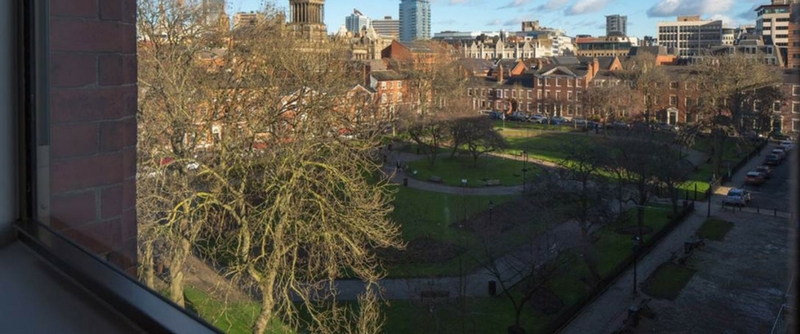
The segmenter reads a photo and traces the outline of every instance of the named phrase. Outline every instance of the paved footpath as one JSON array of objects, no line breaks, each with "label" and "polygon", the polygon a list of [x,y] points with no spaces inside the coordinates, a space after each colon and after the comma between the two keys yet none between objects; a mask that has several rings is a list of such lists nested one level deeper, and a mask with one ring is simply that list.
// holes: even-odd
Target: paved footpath
[{"label": "paved footpath", "polygon": [[[387,175],[391,176],[390,181],[396,184],[403,184],[404,177],[407,181],[407,185],[409,188],[442,193],[473,196],[480,195],[510,195],[521,194],[523,190],[523,185],[509,186],[497,186],[476,188],[472,187],[467,188],[447,185],[429,182],[406,175],[405,171],[396,168],[398,161],[402,165],[412,161],[425,159],[425,156],[396,150],[389,151],[381,150],[378,154],[386,155],[387,161],[382,167],[382,171]],[[707,156],[705,153],[694,150],[688,150],[688,160],[694,165],[699,165],[705,162]],[[528,157],[526,161],[544,168],[557,168],[559,164],[549,161]],[[487,154],[491,156],[518,160],[522,161],[524,158],[520,155],[506,154],[493,152]],[[449,156],[450,153],[440,153],[439,159],[445,156]]]},{"label": "paved footpath", "polygon": [[[640,293],[636,295],[632,294],[633,278],[633,269],[631,268],[623,274],[564,327],[560,332],[568,334],[579,333],[612,333],[622,328],[623,322],[627,315],[627,309],[631,306],[637,304],[647,296]],[[682,251],[684,242],[690,238],[705,221],[709,211],[707,202],[697,202],[695,212],[667,236],[647,255],[638,261],[637,268],[638,280],[640,284],[663,263],[669,260],[673,253]],[[746,168],[742,168],[734,175],[733,180],[742,180],[747,171],[752,170],[759,165],[764,154],[775,145],[768,145],[761,151],[762,155],[754,157],[746,164]],[[717,189],[711,200],[710,212],[712,216],[721,210],[721,201],[731,186],[723,185]]]}]

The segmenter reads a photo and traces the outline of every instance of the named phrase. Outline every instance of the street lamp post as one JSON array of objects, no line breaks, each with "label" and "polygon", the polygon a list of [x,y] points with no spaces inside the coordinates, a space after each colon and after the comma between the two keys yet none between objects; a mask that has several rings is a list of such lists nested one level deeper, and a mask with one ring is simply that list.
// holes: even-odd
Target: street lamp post
[{"label": "street lamp post", "polygon": [[524,155],[523,168],[522,170],[523,174],[523,193],[526,192],[527,188],[526,180],[527,164],[527,153],[524,149],[522,152],[523,157]]},{"label": "street lamp post", "polygon": [[633,237],[633,245],[632,249],[633,253],[633,266],[634,264],[633,273],[633,295],[637,294],[637,262],[638,252],[640,241],[641,239],[639,235],[637,235]]},{"label": "street lamp post", "polygon": [[712,176],[709,183],[709,187],[707,193],[707,199],[708,205],[707,214],[707,218],[710,218],[711,211],[712,191],[712,186],[714,179],[714,177]]},{"label": "street lamp post", "polygon": [[489,201],[489,219],[490,227],[492,224],[492,213],[494,204],[493,201]]}]

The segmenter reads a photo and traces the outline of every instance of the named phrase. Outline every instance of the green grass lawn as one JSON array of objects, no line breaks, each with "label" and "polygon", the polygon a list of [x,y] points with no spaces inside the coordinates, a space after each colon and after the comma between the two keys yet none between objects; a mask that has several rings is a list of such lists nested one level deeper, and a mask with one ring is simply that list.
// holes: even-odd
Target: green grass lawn
[{"label": "green grass lawn", "polygon": [[644,283],[643,292],[654,298],[661,299],[675,300],[692,277],[695,272],[694,270],[668,262],[663,264],[654,272],[647,279]]},{"label": "green grass lawn", "polygon": [[[444,184],[454,186],[462,186],[461,180],[466,178],[468,187],[482,187],[485,179],[499,179],[502,186],[523,185],[523,175],[529,180],[539,169],[533,163],[489,156],[486,155],[479,157],[475,166],[471,157],[465,155],[460,157],[458,155],[452,158],[441,156],[436,160],[432,168],[426,159],[408,163],[410,171],[417,171],[415,178],[426,181],[432,176],[440,176]],[[524,174],[523,169],[527,170]]]},{"label": "green grass lawn", "polygon": [[[210,298],[206,293],[188,285],[184,291],[186,299],[187,309],[195,313],[221,330],[227,333],[241,333],[243,334],[252,333],[252,327],[260,311],[260,306],[255,301],[232,302],[227,305],[221,301]],[[267,333],[295,333],[291,329],[285,326],[279,321],[271,321],[268,327]]]},{"label": "green grass lawn", "polygon": [[[468,249],[460,258],[457,256],[444,263],[437,263],[401,264],[388,268],[388,274],[392,277],[456,275],[463,270],[469,270],[476,266],[474,259],[482,256],[479,238],[473,233],[450,226],[455,222],[463,220],[477,213],[488,210],[490,200],[495,206],[517,199],[518,195],[498,196],[470,196],[438,193],[397,186],[397,191],[395,195],[394,210],[390,216],[400,225],[403,239],[409,241],[419,237],[428,237],[444,242],[448,242]],[[536,232],[531,230],[532,226],[519,226],[507,232],[497,236],[500,243],[507,245],[511,247],[520,243],[523,237]]]},{"label": "green grass lawn", "polygon": [[733,227],[733,223],[719,219],[712,218],[705,221],[703,225],[696,231],[696,235],[701,238],[706,238],[718,241],[722,241],[729,230]]},{"label": "green grass lawn", "polygon": [[459,241],[462,236],[458,231],[448,225],[477,213],[488,209],[490,201],[497,205],[515,199],[517,195],[499,196],[468,196],[431,192],[399,186],[394,186],[397,191],[395,194],[394,209],[391,216],[402,228],[403,239],[408,240],[422,236],[427,236],[446,241]]},{"label": "green grass lawn", "polygon": [[531,157],[547,161],[558,162],[566,158],[565,149],[566,142],[573,140],[590,145],[599,137],[588,137],[582,134],[576,133],[565,133],[550,132],[530,137],[514,133],[503,133],[510,147],[505,152],[513,154],[519,154],[524,150]]}]

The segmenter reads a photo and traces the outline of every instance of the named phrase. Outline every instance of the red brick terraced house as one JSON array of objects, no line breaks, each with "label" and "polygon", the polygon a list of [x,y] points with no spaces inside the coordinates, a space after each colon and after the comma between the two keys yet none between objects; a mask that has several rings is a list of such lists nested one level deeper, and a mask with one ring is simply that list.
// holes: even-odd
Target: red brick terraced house
[{"label": "red brick terraced house", "polygon": [[599,84],[617,80],[607,74],[622,68],[619,58],[613,57],[599,57],[595,58],[566,56],[564,57],[540,58],[531,62],[531,68],[517,75],[513,71],[507,72],[502,64],[497,65],[492,71],[496,74],[486,79],[473,78],[467,93],[472,99],[472,109],[477,110],[493,109],[507,112],[540,113],[550,113],[554,116],[571,117],[586,117],[580,101],[587,88],[595,81]]}]

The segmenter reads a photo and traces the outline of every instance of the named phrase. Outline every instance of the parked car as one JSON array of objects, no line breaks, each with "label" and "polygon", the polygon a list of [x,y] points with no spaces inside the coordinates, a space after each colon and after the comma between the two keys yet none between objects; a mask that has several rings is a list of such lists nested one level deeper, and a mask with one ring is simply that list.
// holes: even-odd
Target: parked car
[{"label": "parked car", "polygon": [[733,188],[729,190],[726,196],[723,200],[723,205],[745,206],[749,202],[752,200],[752,196],[750,192],[746,190],[738,188]]},{"label": "parked car", "polygon": [[780,158],[780,163],[782,163],[785,159],[787,155],[785,151],[781,148],[775,148],[769,153],[776,155]]},{"label": "parked car", "polygon": [[490,119],[503,119],[503,113],[499,111],[492,111],[488,114]]},{"label": "parked car", "polygon": [[788,152],[789,151],[793,148],[793,142],[789,140],[784,140],[778,145],[781,147],[786,151]]},{"label": "parked car", "polygon": [[770,138],[778,140],[791,140],[791,136],[790,138],[788,135],[781,132],[771,132],[769,136]]},{"label": "parked car", "polygon": [[551,119],[551,124],[562,124],[567,122],[565,118],[556,116]]},{"label": "parked car", "polygon": [[632,129],[641,131],[649,129],[647,124],[644,122],[640,121],[636,121],[628,124],[628,127]]},{"label": "parked car", "polygon": [[521,112],[514,112],[508,116],[507,119],[513,121],[526,121],[528,117],[529,116]]},{"label": "parked car", "polygon": [[768,167],[770,166],[763,165],[762,166],[758,166],[756,167],[756,171],[761,173],[764,174],[764,175],[766,179],[770,179],[772,176],[772,168]]},{"label": "parked car", "polygon": [[532,114],[528,119],[529,122],[537,123],[541,124],[546,122],[547,121],[546,117],[542,114]]},{"label": "parked car", "polygon": [[574,118],[573,117],[572,122],[580,126],[584,126],[588,124],[588,121],[585,119],[578,118]]},{"label": "parked car", "polygon": [[764,174],[760,172],[756,171],[750,171],[745,175],[744,182],[745,184],[750,185],[761,185],[766,182],[766,178]]},{"label": "parked car", "polygon": [[673,132],[678,130],[679,129],[675,126],[667,123],[660,123],[656,125],[656,129],[663,131]]},{"label": "parked car", "polygon": [[781,161],[780,157],[774,154],[770,154],[765,157],[765,158],[763,162],[764,165],[771,166],[775,166],[779,165]]},{"label": "parked car", "polygon": [[606,127],[613,129],[626,129],[628,128],[628,124],[624,122],[619,121],[615,121],[611,123]]}]

